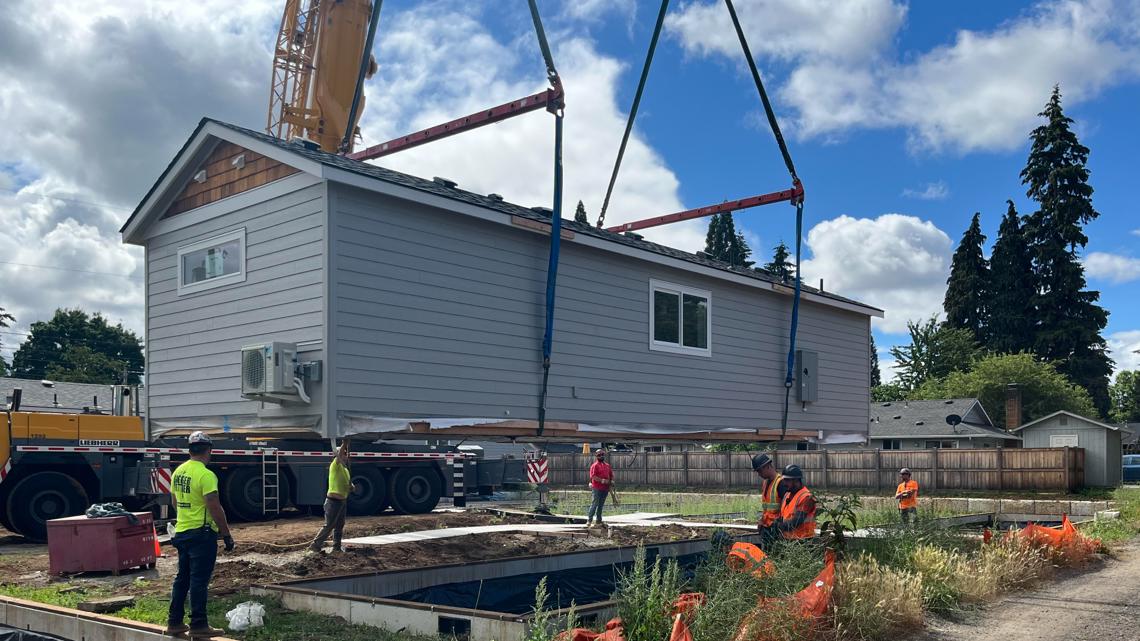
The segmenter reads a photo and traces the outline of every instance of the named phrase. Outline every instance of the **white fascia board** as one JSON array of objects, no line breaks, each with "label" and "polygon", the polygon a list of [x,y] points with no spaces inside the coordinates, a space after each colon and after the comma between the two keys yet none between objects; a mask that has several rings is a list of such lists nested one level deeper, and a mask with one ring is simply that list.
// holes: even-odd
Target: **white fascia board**
[{"label": "white fascia board", "polygon": [[[325,165],[321,174],[324,179],[403,199],[409,200],[519,229],[518,225],[512,225],[510,214],[463,202],[337,168]],[[701,275],[779,294],[789,294],[792,288],[767,281],[747,277],[680,259],[640,249],[612,241],[576,232],[572,238],[563,238],[563,242],[570,242]],[[884,316],[883,311],[870,307],[833,299],[808,292],[801,292],[801,300],[879,318]]]},{"label": "white fascia board", "polygon": [[207,122],[197,133],[148,197],[140,206],[138,214],[122,232],[123,243],[141,245],[145,239],[141,232],[151,224],[152,218],[167,207],[171,198],[170,191],[184,182],[188,174],[209,152],[203,153],[206,144],[211,152],[218,139],[228,141],[314,176],[320,176],[322,165],[275,146],[253,138],[213,122]]}]

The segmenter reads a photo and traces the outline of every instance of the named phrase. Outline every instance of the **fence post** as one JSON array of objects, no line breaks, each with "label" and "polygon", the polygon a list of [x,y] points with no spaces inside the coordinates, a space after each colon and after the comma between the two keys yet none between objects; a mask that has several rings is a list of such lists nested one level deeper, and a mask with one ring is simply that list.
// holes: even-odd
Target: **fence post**
[{"label": "fence post", "polygon": [[875,460],[874,464],[875,486],[877,490],[882,490],[882,473],[881,475],[882,464],[881,457],[882,449],[875,449]]},{"label": "fence post", "polygon": [[732,455],[731,451],[725,451],[724,478],[724,484],[726,488],[731,487],[732,471]]},{"label": "fence post", "polygon": [[934,455],[933,456],[932,472],[931,489],[934,490],[938,489],[938,480],[940,465],[940,456],[941,448],[933,448]]},{"label": "fence post", "polygon": [[996,448],[997,456],[998,484],[998,490],[1004,490],[1004,448],[1000,447]]},{"label": "fence post", "polygon": [[1065,471],[1064,474],[1064,479],[1066,490],[1071,492],[1073,489],[1071,481],[1071,471],[1072,463],[1070,457],[1069,447],[1067,445],[1063,450],[1063,463]]},{"label": "fence post", "polygon": [[643,461],[642,478],[643,482],[642,485],[646,487],[650,484],[648,482],[649,460],[649,452],[643,452]]},{"label": "fence post", "polygon": [[823,475],[822,486],[825,490],[829,488],[828,469],[828,450],[821,450],[822,457],[822,469]]},{"label": "fence post", "polygon": [[689,456],[689,452],[686,450],[682,452],[683,458],[683,481],[685,487],[689,487],[690,483],[689,470],[690,465]]}]

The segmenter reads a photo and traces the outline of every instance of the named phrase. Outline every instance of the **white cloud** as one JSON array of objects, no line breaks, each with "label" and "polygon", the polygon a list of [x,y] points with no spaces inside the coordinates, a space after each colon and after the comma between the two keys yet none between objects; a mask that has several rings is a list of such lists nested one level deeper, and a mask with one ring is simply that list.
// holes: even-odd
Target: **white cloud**
[{"label": "white cloud", "polygon": [[926,318],[941,311],[951,253],[951,239],[933,223],[913,216],[891,213],[873,219],[842,216],[819,223],[808,232],[806,241],[812,257],[804,261],[805,281],[814,285],[823,277],[826,289],[850,297],[885,310],[885,319],[875,321],[878,328],[885,333],[902,333],[906,331],[906,321]]},{"label": "white cloud", "polygon": [[1127,256],[1103,252],[1092,252],[1085,257],[1083,262],[1086,272],[1090,277],[1109,281],[1116,284],[1125,283],[1140,279],[1140,258],[1134,258]]},{"label": "white cloud", "polygon": [[[818,2],[818,11],[803,11],[804,0],[757,0],[743,4],[741,11],[762,11],[764,16],[742,21],[759,54],[790,61],[793,67],[778,92],[781,103],[793,107],[792,129],[801,136],[831,138],[859,128],[905,128],[912,149],[950,149],[965,152],[982,149],[1007,149],[1022,145],[1053,85],[1060,82],[1068,107],[1093,98],[1107,88],[1140,75],[1140,9],[1125,0],[1051,0],[1038,5],[1030,11],[989,31],[960,30],[951,42],[926,51],[898,53],[891,51],[905,14],[889,0],[843,3],[841,8]],[[740,52],[729,45],[732,29],[712,28],[714,14],[725,13],[718,3],[689,5],[673,23],[688,50],[704,54],[716,53],[738,61]],[[772,32],[773,24],[783,25],[786,15],[797,20],[789,35]],[[850,11],[859,11],[862,19],[834,15],[850,5]]]},{"label": "white cloud", "polygon": [[[879,361],[880,373],[880,379],[883,384],[896,382],[898,370],[897,369],[897,361],[889,357],[889,348],[880,351]],[[884,358],[884,354],[888,356]]]},{"label": "white cloud", "polygon": [[[547,86],[532,41],[499,41],[480,23],[475,9],[460,9],[443,16],[433,5],[394,16],[380,45],[380,69],[369,86],[369,103],[361,129],[370,144],[539,91]],[[494,192],[522,205],[550,207],[552,196],[553,121],[547,112],[536,112],[374,161],[384,166],[422,176],[444,176],[458,182],[461,188],[483,193]],[[553,54],[568,93],[564,132],[564,216],[571,217],[575,203],[582,199],[593,222],[598,214],[626,118],[616,99],[623,65],[598,53],[591,42],[580,37],[552,41]],[[606,221],[606,226],[684,209],[678,195],[678,180],[662,159],[636,131],[629,141]],[[694,221],[645,231],[646,238],[690,251],[702,248],[704,239],[704,222]]]},{"label": "white cloud", "polygon": [[907,188],[902,191],[901,196],[923,200],[945,200],[949,195],[949,189],[945,182],[940,180],[936,182],[928,183],[923,187],[919,189],[915,189]]},{"label": "white cloud", "polygon": [[1136,229],[1131,232],[1133,235],[1140,236],[1140,228]]},{"label": "white cloud", "polygon": [[1112,333],[1107,338],[1110,356],[1115,362],[1115,369],[1116,373],[1126,370],[1140,370],[1140,330],[1131,330]]}]

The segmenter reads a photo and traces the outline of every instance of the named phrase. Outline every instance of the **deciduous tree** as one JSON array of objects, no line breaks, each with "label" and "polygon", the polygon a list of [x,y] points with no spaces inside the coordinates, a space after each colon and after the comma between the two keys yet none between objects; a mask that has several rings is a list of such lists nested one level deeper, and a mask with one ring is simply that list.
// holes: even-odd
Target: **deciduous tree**
[{"label": "deciduous tree", "polygon": [[[59,381],[104,383],[108,384],[121,382],[124,369],[128,372],[128,383],[138,383],[143,366],[143,352],[138,337],[120,324],[111,326],[101,314],[90,315],[79,309],[58,309],[51,320],[32,323],[29,336],[15,353],[12,365],[14,375],[22,378],[41,379],[49,378],[49,370]],[[110,375],[110,365],[114,363],[115,373]]]},{"label": "deciduous tree", "polygon": [[933,317],[922,323],[909,321],[907,325],[911,341],[909,345],[891,347],[890,352],[895,361],[897,382],[905,390],[916,389],[928,380],[943,377],[952,372],[967,370],[980,352],[972,333],[968,330],[949,327],[938,322],[937,317]]}]

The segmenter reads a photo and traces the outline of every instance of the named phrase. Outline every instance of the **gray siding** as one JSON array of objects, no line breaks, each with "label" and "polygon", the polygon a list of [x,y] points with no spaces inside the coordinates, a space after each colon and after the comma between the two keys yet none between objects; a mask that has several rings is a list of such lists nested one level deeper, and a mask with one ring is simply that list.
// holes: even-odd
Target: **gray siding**
[{"label": "gray siding", "polygon": [[[539,346],[542,327],[548,240],[545,236],[339,185],[329,185],[333,271],[330,280],[335,408],[341,412],[397,417],[535,418],[541,375]],[[779,426],[791,298],[564,241],[559,275],[554,352],[548,406],[549,419],[604,424],[648,424],[701,428],[771,428]],[[807,303],[801,305],[798,347],[820,353],[819,401],[802,410],[793,395],[790,428],[865,432],[868,421],[868,316]],[[712,291],[712,357],[681,355],[649,350],[649,282],[651,278]]]},{"label": "gray siding", "polygon": [[[320,415],[325,407],[322,388],[310,389],[313,405],[286,409],[241,398],[240,349],[243,345],[273,340],[303,343],[303,359],[323,359],[325,185],[315,184],[179,229],[147,238],[147,388],[151,420],[187,417],[231,417],[236,428],[249,415]],[[178,294],[177,254],[179,247],[241,228],[246,230],[246,281],[194,293]]]},{"label": "gray siding", "polygon": [[1076,435],[1078,439],[1078,447],[1085,449],[1085,485],[1096,487],[1111,487],[1120,484],[1122,462],[1119,441],[1119,432],[1111,431],[1073,417],[1067,417],[1068,425],[1060,425],[1060,419],[1065,416],[1055,416],[1045,421],[1027,428],[1018,433],[1024,438],[1023,447],[1045,448],[1050,447],[1050,437],[1054,435]]}]

